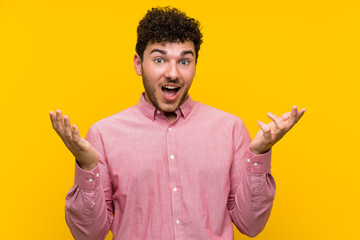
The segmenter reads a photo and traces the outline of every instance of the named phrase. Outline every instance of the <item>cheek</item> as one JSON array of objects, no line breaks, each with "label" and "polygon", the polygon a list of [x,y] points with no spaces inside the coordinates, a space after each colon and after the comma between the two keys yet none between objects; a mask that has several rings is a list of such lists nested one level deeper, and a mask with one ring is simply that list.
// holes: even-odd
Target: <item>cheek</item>
[{"label": "cheek", "polygon": [[146,75],[148,80],[153,83],[156,83],[160,78],[162,74],[161,69],[157,68],[145,67],[143,70],[143,74],[145,74]]},{"label": "cheek", "polygon": [[190,84],[191,84],[192,81],[195,75],[195,68],[190,68],[192,69],[186,69],[188,70],[184,71],[183,76],[184,81],[185,81]]}]

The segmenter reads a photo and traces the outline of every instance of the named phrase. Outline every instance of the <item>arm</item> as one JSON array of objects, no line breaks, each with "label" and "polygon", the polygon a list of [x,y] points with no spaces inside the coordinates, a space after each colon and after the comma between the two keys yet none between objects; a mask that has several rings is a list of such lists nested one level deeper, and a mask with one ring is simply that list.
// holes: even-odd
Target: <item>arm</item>
[{"label": "arm", "polygon": [[53,127],[68,148],[76,158],[75,173],[75,179],[73,187],[71,188],[66,197],[65,215],[67,224],[75,240],[93,240],[105,239],[112,223],[112,215],[113,211],[112,202],[112,187],[105,160],[103,146],[98,132],[93,126],[89,131],[85,139],[81,138],[78,129],[74,124],[72,129],[68,117],[64,115],[64,122],[62,116],[61,111],[57,110],[56,115],[50,111],[50,116]]},{"label": "arm", "polygon": [[269,118],[273,121],[268,124],[258,121],[258,124],[261,128],[252,142],[247,130],[242,123],[235,129],[234,140],[235,144],[234,159],[230,173],[231,183],[228,205],[231,217],[234,223],[241,232],[249,236],[254,237],[262,231],[270,215],[271,209],[275,194],[275,183],[270,171],[271,165],[271,147],[278,141],[298,122],[305,112],[305,108],[298,111],[295,105],[290,112],[284,114],[280,117],[275,116],[274,114],[268,113]]},{"label": "arm", "polygon": [[237,127],[234,134],[235,148],[232,166],[231,165],[230,178],[231,182],[229,198],[228,199],[228,207],[232,221],[239,230],[242,233],[250,237],[254,237],[262,231],[265,226],[270,215],[275,194],[275,181],[270,171],[271,165],[271,150],[264,154],[256,155],[249,150],[249,145],[251,141],[250,135],[242,122]]}]

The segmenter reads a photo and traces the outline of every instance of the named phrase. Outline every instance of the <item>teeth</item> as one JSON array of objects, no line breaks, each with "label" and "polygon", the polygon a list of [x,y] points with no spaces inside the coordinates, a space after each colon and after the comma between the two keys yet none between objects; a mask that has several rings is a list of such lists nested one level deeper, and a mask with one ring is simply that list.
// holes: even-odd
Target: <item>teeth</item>
[{"label": "teeth", "polygon": [[171,86],[164,86],[164,88],[171,89],[177,89],[179,87]]}]

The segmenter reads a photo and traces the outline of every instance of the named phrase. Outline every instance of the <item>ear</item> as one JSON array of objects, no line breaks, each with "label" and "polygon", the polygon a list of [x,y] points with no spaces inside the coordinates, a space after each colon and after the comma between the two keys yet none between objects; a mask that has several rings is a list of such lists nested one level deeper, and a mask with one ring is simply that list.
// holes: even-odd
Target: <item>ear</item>
[{"label": "ear", "polygon": [[134,67],[136,72],[139,76],[143,76],[142,75],[141,59],[140,56],[137,54],[135,54],[134,59]]}]

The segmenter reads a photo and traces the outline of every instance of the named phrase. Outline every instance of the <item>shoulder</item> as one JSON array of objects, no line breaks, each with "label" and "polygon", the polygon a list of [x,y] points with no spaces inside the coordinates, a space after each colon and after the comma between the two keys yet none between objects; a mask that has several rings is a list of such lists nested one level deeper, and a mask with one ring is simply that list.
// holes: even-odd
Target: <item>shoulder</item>
[{"label": "shoulder", "polygon": [[243,129],[245,126],[241,118],[231,113],[226,112],[222,110],[215,108],[200,102],[195,102],[193,114],[190,114],[193,122],[199,124],[207,129],[214,129],[226,131],[236,131],[239,129]]},{"label": "shoulder", "polygon": [[220,139],[236,139],[236,141],[241,141],[241,139],[248,138],[249,134],[247,129],[242,119],[235,115],[199,102],[196,102],[193,115],[195,120],[190,124],[196,124],[196,128],[207,132],[216,137]]},{"label": "shoulder", "polygon": [[117,126],[125,124],[128,122],[132,122],[135,120],[134,119],[138,118],[137,110],[136,105],[109,116],[94,123],[90,128],[91,129],[100,131],[101,130],[106,130],[110,129],[115,126]]},{"label": "shoulder", "polygon": [[213,107],[200,102],[195,102],[196,104],[197,111],[203,116],[201,117],[206,117],[204,116],[210,117],[214,119],[220,119],[230,121],[242,121],[239,117],[235,115]]}]

